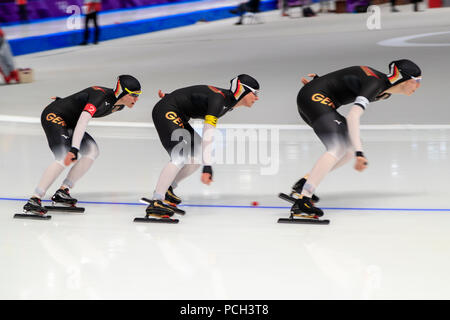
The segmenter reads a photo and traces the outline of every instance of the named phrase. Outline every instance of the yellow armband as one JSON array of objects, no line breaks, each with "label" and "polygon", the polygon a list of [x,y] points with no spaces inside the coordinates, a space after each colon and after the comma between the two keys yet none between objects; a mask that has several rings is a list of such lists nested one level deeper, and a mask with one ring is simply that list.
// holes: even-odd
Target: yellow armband
[{"label": "yellow armband", "polygon": [[210,115],[206,115],[205,118],[205,123],[207,123],[213,125],[215,127],[216,127],[217,121],[217,117]]}]

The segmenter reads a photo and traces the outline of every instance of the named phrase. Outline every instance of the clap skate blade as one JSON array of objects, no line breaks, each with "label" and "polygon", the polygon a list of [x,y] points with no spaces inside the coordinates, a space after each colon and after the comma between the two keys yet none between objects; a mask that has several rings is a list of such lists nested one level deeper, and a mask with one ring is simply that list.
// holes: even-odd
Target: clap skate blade
[{"label": "clap skate blade", "polygon": [[53,211],[70,212],[83,213],[85,212],[85,208],[80,207],[76,207],[75,205],[52,202],[52,205],[50,206],[45,206],[43,207],[49,211]]},{"label": "clap skate blade", "polygon": [[280,223],[300,224],[319,224],[328,225],[330,222],[330,220],[321,220],[317,218],[295,218],[291,216],[290,218],[279,218],[277,222]]},{"label": "clap skate blade", "polygon": [[23,211],[21,214],[17,213],[18,214],[14,214],[14,218],[19,219],[25,219],[44,220],[50,220],[51,218],[51,216],[46,214],[46,212],[39,213],[35,213],[28,211]]},{"label": "clap skate blade", "polygon": [[138,217],[134,219],[134,222],[154,223],[163,223],[176,224],[180,221],[177,219],[173,219],[168,216],[162,216],[159,218],[154,218],[148,217],[140,218]]}]

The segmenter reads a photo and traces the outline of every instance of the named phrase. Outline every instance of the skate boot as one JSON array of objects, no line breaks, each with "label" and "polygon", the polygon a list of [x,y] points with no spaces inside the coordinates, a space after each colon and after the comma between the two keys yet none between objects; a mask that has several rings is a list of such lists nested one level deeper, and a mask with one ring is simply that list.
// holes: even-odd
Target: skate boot
[{"label": "skate boot", "polygon": [[36,197],[31,197],[25,205],[24,204],[23,210],[26,212],[30,212],[41,216],[46,214],[48,210],[43,207],[41,203],[41,199],[40,199]]},{"label": "skate boot", "polygon": [[[292,196],[295,194],[297,194],[297,196],[300,196],[305,183],[306,183],[307,179],[305,177],[296,182],[292,188],[292,192],[291,192],[290,196]],[[321,199],[314,194],[313,194],[311,198],[311,201],[314,203],[320,202],[318,201]]]},{"label": "skate boot", "polygon": [[172,186],[170,186],[167,191],[165,195],[165,202],[171,205],[177,206],[178,205],[182,202],[181,198],[180,198],[174,194]]},{"label": "skate boot", "polygon": [[18,70],[14,70],[10,72],[9,79],[12,80],[14,79],[16,83],[19,83],[20,81],[19,74]]},{"label": "skate boot", "polygon": [[310,198],[303,196],[301,196],[301,198],[296,199],[296,201],[292,207],[291,208],[291,213],[293,216],[309,218],[313,218],[317,219],[319,217],[323,216],[323,211],[319,208],[315,207],[312,203]]},{"label": "skate boot", "polygon": [[71,197],[69,193],[69,188],[64,188],[66,189],[58,189],[52,197],[51,200],[52,200],[54,204],[59,204],[67,206],[75,206],[77,202],[77,199]]},{"label": "skate boot", "polygon": [[174,211],[171,207],[171,206],[164,204],[162,201],[158,200],[151,200],[151,201],[146,209],[146,218],[148,218],[152,216],[159,218],[169,218],[174,215]]}]

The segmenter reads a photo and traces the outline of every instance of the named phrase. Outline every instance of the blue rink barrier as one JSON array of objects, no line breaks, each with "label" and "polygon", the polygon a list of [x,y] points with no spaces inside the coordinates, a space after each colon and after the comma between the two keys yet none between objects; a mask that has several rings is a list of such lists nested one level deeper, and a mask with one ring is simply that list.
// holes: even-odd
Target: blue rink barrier
[{"label": "blue rink barrier", "polygon": [[[233,17],[237,17],[229,12],[234,6],[192,12],[129,22],[111,25],[101,26],[100,37],[100,41],[110,40],[130,36],[195,24],[199,21],[213,21]],[[14,56],[80,45],[83,40],[84,29],[65,32],[8,40]],[[276,9],[277,5],[277,0],[267,0],[261,2],[260,11],[268,11]],[[90,33],[92,43],[93,32]],[[34,25],[38,28],[38,24]]]}]

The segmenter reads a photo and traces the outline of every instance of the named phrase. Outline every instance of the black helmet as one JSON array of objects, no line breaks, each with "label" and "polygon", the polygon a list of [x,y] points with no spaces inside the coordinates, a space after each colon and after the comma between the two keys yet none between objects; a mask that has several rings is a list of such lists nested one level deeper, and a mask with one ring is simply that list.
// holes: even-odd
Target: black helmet
[{"label": "black helmet", "polygon": [[130,94],[138,96],[142,93],[141,88],[141,86],[138,80],[134,77],[130,75],[120,75],[117,79],[117,81],[114,92],[117,99],[119,99],[126,95],[126,94]]},{"label": "black helmet", "polygon": [[421,76],[421,69],[413,62],[409,60],[405,59],[393,61],[389,64],[390,73],[388,75],[388,79],[392,86],[408,80],[412,78],[416,78]]},{"label": "black helmet", "polygon": [[246,74],[241,74],[230,81],[231,84],[230,89],[232,92],[236,100],[238,101],[244,97],[248,93],[252,92],[256,95],[258,95],[260,87],[259,84],[256,79]]}]

